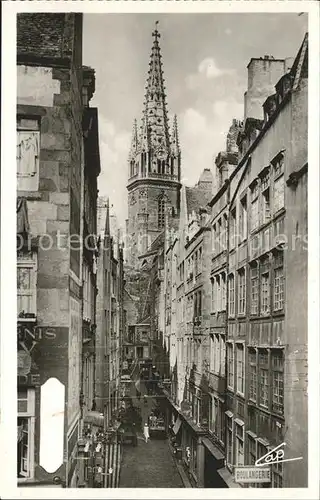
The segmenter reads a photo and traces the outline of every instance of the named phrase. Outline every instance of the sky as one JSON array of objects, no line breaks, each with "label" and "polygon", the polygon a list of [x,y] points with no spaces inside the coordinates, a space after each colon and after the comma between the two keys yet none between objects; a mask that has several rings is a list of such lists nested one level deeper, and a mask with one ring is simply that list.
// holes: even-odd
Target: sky
[{"label": "sky", "polygon": [[182,182],[194,186],[204,168],[212,168],[218,152],[225,149],[226,136],[233,117],[242,120],[244,111],[243,96],[247,86],[247,66],[251,58],[271,55],[277,58],[295,57],[307,30],[307,14],[270,14],[244,13],[224,14],[220,13],[192,14],[158,14],[84,14],[83,63],[94,68],[96,72],[96,91],[89,105],[98,107],[101,168],[101,173],[98,181],[99,195],[109,197],[119,224],[123,228],[127,213],[127,194],[128,158],[134,117],[140,122],[143,108],[144,92],[152,44],[152,33],[155,21],[159,21],[158,29],[161,34],[160,43],[168,105],[169,119],[177,113],[182,161]]}]

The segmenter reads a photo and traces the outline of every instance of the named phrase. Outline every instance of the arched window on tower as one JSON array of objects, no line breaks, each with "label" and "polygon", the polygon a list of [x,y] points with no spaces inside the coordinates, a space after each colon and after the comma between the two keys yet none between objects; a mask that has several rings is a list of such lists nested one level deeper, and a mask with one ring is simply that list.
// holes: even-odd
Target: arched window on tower
[{"label": "arched window on tower", "polygon": [[130,163],[130,176],[131,178],[134,174],[134,160],[131,160]]},{"label": "arched window on tower", "polygon": [[141,172],[142,176],[144,176],[146,172],[146,154],[144,151],[141,156]]},{"label": "arched window on tower", "polygon": [[164,197],[162,197],[158,199],[158,228],[160,229],[164,227],[165,223],[165,202]]},{"label": "arched window on tower", "polygon": [[160,174],[161,174],[161,160],[158,159],[157,162],[157,173]]},{"label": "arched window on tower", "polygon": [[175,158],[171,157],[171,166],[170,164],[171,170],[171,175],[174,175],[174,159]]},{"label": "arched window on tower", "polygon": [[161,173],[164,174],[165,174],[165,160],[162,160],[161,163]]}]

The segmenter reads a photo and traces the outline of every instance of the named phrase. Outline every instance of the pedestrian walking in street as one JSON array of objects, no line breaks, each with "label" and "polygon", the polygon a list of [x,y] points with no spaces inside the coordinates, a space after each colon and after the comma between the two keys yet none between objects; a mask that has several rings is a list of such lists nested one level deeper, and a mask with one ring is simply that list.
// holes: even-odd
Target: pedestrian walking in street
[{"label": "pedestrian walking in street", "polygon": [[144,424],[144,429],[143,433],[145,438],[145,442],[148,443],[149,437],[150,439],[149,432],[149,428],[147,423]]}]

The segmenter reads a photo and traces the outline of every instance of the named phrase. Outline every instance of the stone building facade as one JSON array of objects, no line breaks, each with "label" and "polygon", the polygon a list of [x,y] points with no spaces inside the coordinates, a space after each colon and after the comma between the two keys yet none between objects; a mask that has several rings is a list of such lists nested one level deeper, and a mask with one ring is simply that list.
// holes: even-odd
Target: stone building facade
[{"label": "stone building facade", "polygon": [[[304,460],[272,465],[270,487],[307,487],[307,431],[303,423],[307,421],[307,125],[308,39],[307,34],[293,64],[269,57],[252,60],[248,66],[249,88],[245,95],[245,122],[233,121],[227,137],[226,151],[219,153],[215,161],[214,192],[208,204],[203,226],[192,229],[192,219],[183,220],[184,200],[189,198],[187,188],[182,188],[182,210],[179,231],[166,248],[166,275],[170,276],[174,265],[177,269],[176,291],[172,279],[166,278],[165,298],[172,303],[167,306],[167,315],[176,299],[176,328],[171,328],[172,316],[166,327],[170,349],[171,391],[164,391],[168,399],[168,418],[173,420],[176,446],[195,487],[243,487],[234,480],[235,466],[253,465],[257,459],[285,441],[285,457],[303,457]],[[201,265],[204,275],[199,272],[199,260],[195,257],[202,245],[203,249]],[[198,289],[202,290],[200,315]],[[195,295],[196,302],[188,298]],[[197,216],[201,220],[202,209]]]},{"label": "stone building facade", "polygon": [[[96,200],[96,178],[100,171],[96,111],[88,106],[94,83],[93,70],[82,67],[82,14],[32,14],[18,14],[17,23],[17,227],[18,369],[18,452],[17,473],[19,486],[38,485],[76,486],[82,482],[78,456],[78,440],[82,431],[83,401],[93,401],[94,390],[92,377],[89,385],[85,384],[83,356],[84,324],[84,263],[87,258],[88,274],[92,284],[92,302],[89,316],[90,325],[95,326],[95,280],[94,271],[95,248],[94,239],[85,258],[83,240],[87,233],[95,234]],[[90,343],[94,342],[94,329],[89,330]],[[59,416],[46,419],[48,411]],[[92,119],[93,129],[88,126],[88,114]]]},{"label": "stone building facade", "polygon": [[100,242],[97,272],[98,287],[97,306],[96,364],[96,409],[105,415],[105,427],[111,427],[120,405],[119,398],[120,378],[124,324],[123,314],[124,306],[124,297],[123,250],[121,242],[117,240],[117,235],[111,233],[109,199],[99,198],[98,213]]},{"label": "stone building facade", "polygon": [[275,85],[275,91],[263,103],[264,118],[248,117],[238,138],[239,152],[238,173],[230,181],[227,314],[228,318],[227,350],[226,437],[226,464],[232,473],[235,466],[254,462],[276,446],[286,441],[285,454],[288,458],[303,456],[303,461],[272,465],[271,487],[307,487],[307,429],[303,426],[307,419],[307,166],[307,92],[308,70],[307,63],[308,41],[306,36],[291,69],[284,73]]}]

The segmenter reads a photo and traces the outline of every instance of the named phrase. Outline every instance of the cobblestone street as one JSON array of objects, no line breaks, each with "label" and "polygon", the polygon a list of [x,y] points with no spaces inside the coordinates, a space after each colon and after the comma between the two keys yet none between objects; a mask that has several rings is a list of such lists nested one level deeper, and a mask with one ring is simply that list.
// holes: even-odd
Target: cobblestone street
[{"label": "cobblestone street", "polygon": [[123,456],[121,466],[119,488],[126,488],[135,487],[144,488],[183,488],[183,484],[170,452],[167,440],[160,440],[152,439],[146,444],[140,431],[138,438],[138,446],[134,447],[128,446],[124,447]]},{"label": "cobblestone street", "polygon": [[[145,488],[183,488],[184,486],[170,451],[167,439],[151,439],[146,444],[141,429],[139,429],[138,436],[138,447],[124,446],[120,472],[120,488],[140,487]],[[133,396],[133,404],[141,408],[142,426],[146,422],[151,411],[156,405],[156,399],[148,396],[147,404],[144,403],[143,396],[146,392],[145,385],[141,381],[141,396],[140,400]]]}]

